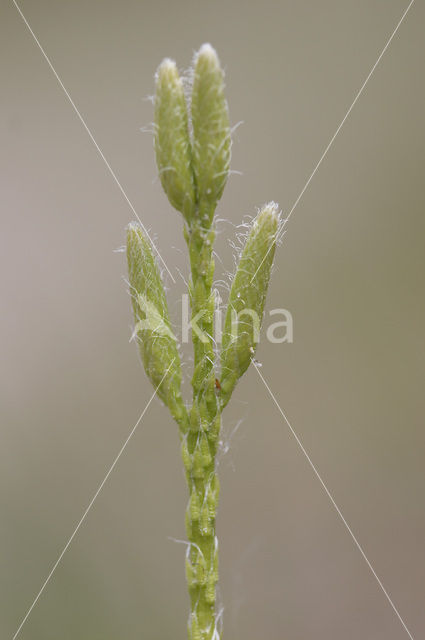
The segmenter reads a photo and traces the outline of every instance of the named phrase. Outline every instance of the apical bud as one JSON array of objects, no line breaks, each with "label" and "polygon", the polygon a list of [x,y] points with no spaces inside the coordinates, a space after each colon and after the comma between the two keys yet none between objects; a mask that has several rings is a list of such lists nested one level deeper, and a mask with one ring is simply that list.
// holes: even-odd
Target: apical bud
[{"label": "apical bud", "polygon": [[155,148],[157,164],[162,186],[172,206],[182,213],[188,223],[195,210],[195,195],[193,175],[191,164],[191,147],[188,129],[188,117],[187,108],[182,81],[179,75],[175,62],[169,59],[165,59],[158,68],[156,79],[155,112]]},{"label": "apical bud", "polygon": [[206,226],[211,223],[217,203],[223,192],[228,177],[231,149],[231,136],[227,104],[224,93],[223,73],[215,50],[208,44],[204,44],[196,55],[194,65],[194,72],[191,105],[191,113],[193,129],[193,167],[198,198],[199,213],[202,225]]}]

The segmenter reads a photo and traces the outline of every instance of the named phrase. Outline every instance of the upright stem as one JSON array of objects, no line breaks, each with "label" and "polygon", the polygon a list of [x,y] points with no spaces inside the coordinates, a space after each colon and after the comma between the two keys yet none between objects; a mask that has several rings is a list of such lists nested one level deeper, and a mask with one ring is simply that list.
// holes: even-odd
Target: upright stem
[{"label": "upright stem", "polygon": [[215,523],[219,490],[219,483],[216,471],[216,454],[221,422],[221,411],[215,383],[213,334],[214,300],[212,285],[214,270],[214,261],[212,257],[212,247],[215,233],[214,229],[202,227],[200,223],[195,223],[185,234],[189,249],[191,272],[190,296],[192,312],[192,336],[194,348],[193,403],[190,411],[189,428],[183,438],[182,452],[190,496],[186,514],[186,526],[189,543],[186,570],[191,606],[191,611],[188,628],[190,640],[218,640],[219,634],[216,625],[216,586],[218,579],[218,547]]}]

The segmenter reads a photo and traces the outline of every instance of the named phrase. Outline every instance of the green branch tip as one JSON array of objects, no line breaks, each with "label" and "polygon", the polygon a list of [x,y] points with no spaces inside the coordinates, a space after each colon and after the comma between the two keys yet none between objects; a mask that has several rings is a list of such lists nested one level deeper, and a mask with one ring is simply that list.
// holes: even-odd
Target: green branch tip
[{"label": "green branch tip", "polygon": [[280,225],[279,206],[271,201],[262,208],[252,223],[232,284],[224,325],[221,356],[221,395],[223,407],[227,404],[238,381],[248,367],[255,353],[263,316],[266,297]]},{"label": "green branch tip", "polygon": [[199,224],[205,227],[211,226],[214,213],[227,181],[230,163],[231,135],[227,104],[224,94],[223,73],[216,53],[210,44],[204,44],[194,58],[194,67],[191,75],[192,85],[189,98],[192,129],[192,137],[189,132],[189,109],[186,99],[182,80],[177,69],[175,62],[166,57],[160,65],[156,75],[155,110],[155,150],[157,164],[162,186],[172,206],[182,213],[189,227]]},{"label": "green branch tip", "polygon": [[151,243],[144,233],[140,225],[132,222],[127,229],[127,255],[130,291],[134,315],[135,325],[134,333],[137,340],[146,374],[157,391],[158,396],[169,408],[173,416],[179,423],[183,423],[185,418],[185,411],[181,395],[181,365],[175,337],[172,331],[164,288]]},{"label": "green branch tip", "polygon": [[155,134],[154,145],[158,170],[162,186],[172,206],[182,213],[188,224],[194,215],[196,207],[196,196],[194,184],[194,178],[191,163],[191,144],[189,136],[187,107],[183,84],[174,61],[167,58],[159,66],[156,77],[155,112]]},{"label": "green branch tip", "polygon": [[217,203],[221,197],[227,180],[229,170],[231,154],[231,134],[227,102],[224,93],[224,75],[217,54],[210,44],[204,44],[194,58],[193,83],[191,98],[191,113],[193,129],[193,165],[198,197],[199,214],[203,224],[207,225],[211,224]]}]

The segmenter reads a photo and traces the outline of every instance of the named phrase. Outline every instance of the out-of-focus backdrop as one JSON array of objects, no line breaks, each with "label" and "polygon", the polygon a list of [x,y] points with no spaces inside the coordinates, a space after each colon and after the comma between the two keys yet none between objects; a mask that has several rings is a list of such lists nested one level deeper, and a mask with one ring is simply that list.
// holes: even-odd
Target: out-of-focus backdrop
[{"label": "out-of-focus backdrop", "polygon": [[[290,309],[294,320],[294,344],[271,345],[263,338],[258,353],[262,372],[409,629],[417,640],[425,635],[424,382],[424,213],[425,7],[419,0],[413,6],[293,213],[277,258],[267,306]],[[130,339],[132,322],[125,280],[125,255],[113,251],[123,246],[126,224],[134,217],[12,1],[1,0],[1,310],[0,636],[10,640],[152,393]],[[234,134],[232,175],[219,208],[217,279],[232,269],[235,225],[266,201],[274,199],[288,213],[407,6],[407,0],[326,0],[198,1],[20,0],[21,9],[146,227],[150,229],[177,282],[167,278],[170,305],[176,324],[188,270],[180,216],[168,205],[156,175],[151,135],[140,131],[151,123],[155,68],[164,56],[173,57],[184,70],[202,42],[212,42],[224,64],[232,125],[244,121]],[[225,639],[330,640],[403,640],[407,635],[254,369],[249,371],[224,416],[223,450],[219,467],[222,489],[218,523]],[[188,603],[184,574],[184,546],[169,539],[183,540],[186,493],[176,427],[160,402],[155,399],[18,636],[23,640],[119,640],[185,638]]]}]

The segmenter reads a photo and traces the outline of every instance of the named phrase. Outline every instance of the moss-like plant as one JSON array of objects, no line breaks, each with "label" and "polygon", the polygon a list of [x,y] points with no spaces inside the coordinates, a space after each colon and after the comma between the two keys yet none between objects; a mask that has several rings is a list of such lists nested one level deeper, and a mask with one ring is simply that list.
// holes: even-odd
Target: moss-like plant
[{"label": "moss-like plant", "polygon": [[181,392],[181,366],[177,341],[172,331],[164,288],[151,243],[138,224],[129,224],[127,235],[127,251],[130,287],[135,321],[135,331],[146,373],[179,427],[181,449],[189,492],[186,520],[188,543],[186,571],[191,607],[188,628],[189,640],[217,640],[222,636],[218,628],[216,605],[216,586],[218,579],[218,545],[216,533],[216,518],[219,490],[216,462],[222,411],[228,402],[239,379],[249,366],[256,349],[279,228],[279,213],[276,203],[265,204],[252,222],[231,287],[225,318],[220,357],[216,358],[214,338],[215,297],[213,287],[214,270],[213,249],[215,234],[214,214],[228,178],[231,150],[231,134],[227,104],[224,94],[223,73],[215,50],[205,43],[196,55],[190,75],[190,97],[188,101],[183,82],[173,61],[166,59],[160,64],[156,77],[155,112],[155,153],[161,184],[172,206],[183,214],[184,235],[188,248],[191,274],[189,288],[192,317],[192,336],[194,351],[194,366],[192,379],[193,399],[190,406],[185,405]]}]

